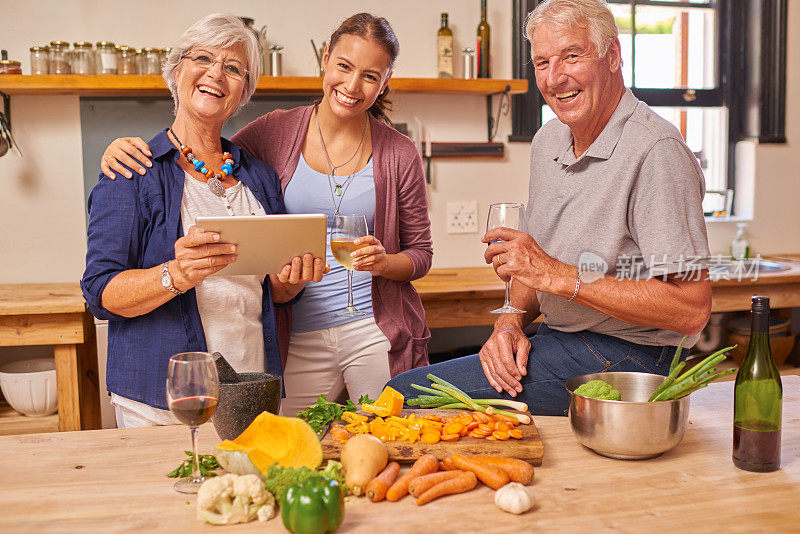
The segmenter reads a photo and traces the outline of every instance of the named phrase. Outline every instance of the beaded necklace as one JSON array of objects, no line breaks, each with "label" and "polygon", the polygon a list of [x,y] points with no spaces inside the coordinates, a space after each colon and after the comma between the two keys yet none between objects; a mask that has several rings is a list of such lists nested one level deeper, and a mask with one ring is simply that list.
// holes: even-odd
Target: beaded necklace
[{"label": "beaded necklace", "polygon": [[215,172],[209,169],[205,166],[205,162],[197,159],[192,152],[192,149],[181,142],[170,128],[166,129],[174,138],[180,147],[180,151],[194,167],[195,170],[205,175],[207,179],[206,183],[212,193],[219,197],[225,196],[225,188],[221,181],[227,175],[233,176],[233,164],[234,162],[232,154],[224,152],[221,157],[223,164],[219,172]]}]

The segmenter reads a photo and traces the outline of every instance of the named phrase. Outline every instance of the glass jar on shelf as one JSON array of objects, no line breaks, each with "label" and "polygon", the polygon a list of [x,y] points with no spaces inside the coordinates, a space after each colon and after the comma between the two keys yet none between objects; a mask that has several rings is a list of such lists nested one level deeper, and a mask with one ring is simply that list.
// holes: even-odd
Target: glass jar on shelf
[{"label": "glass jar on shelf", "polygon": [[95,65],[94,52],[92,43],[80,41],[73,44],[72,60],[71,62],[73,74],[90,75],[95,73]]},{"label": "glass jar on shelf", "polygon": [[136,70],[137,74],[145,74],[144,58],[144,54],[143,49],[139,48],[135,50],[135,60]]},{"label": "glass jar on shelf", "polygon": [[157,75],[161,73],[161,63],[159,49],[150,47],[143,48],[144,56],[143,66],[144,68],[143,74]]},{"label": "glass jar on shelf", "polygon": [[46,46],[34,46],[30,48],[30,56],[31,74],[42,75],[49,74],[49,48]]},{"label": "glass jar on shelf", "polygon": [[136,51],[129,46],[121,45],[117,47],[118,53],[118,74],[123,75],[131,75],[137,73],[136,64]]},{"label": "glass jar on shelf", "polygon": [[0,75],[22,74],[21,63],[17,61],[6,59],[0,59]]},{"label": "glass jar on shelf", "polygon": [[71,70],[70,65],[70,44],[65,41],[52,41],[49,46],[50,50],[49,59],[49,74],[70,74]]},{"label": "glass jar on shelf", "polygon": [[114,75],[118,73],[118,56],[115,43],[103,41],[96,44],[96,52],[95,56],[96,62],[96,73],[106,75]]}]

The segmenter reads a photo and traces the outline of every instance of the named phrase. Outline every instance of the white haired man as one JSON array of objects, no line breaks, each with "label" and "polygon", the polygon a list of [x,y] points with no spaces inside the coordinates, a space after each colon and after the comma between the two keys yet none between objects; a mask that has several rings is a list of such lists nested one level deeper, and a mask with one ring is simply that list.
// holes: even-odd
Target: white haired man
[{"label": "white haired man", "polygon": [[[487,232],[485,258],[503,281],[512,279],[511,303],[526,314],[502,314],[480,353],[400,375],[389,383],[404,394],[414,395],[411,383],[424,384],[425,372],[449,379],[476,398],[518,396],[537,414],[565,414],[570,399],[563,382],[576,375],[609,371],[639,371],[665,374],[681,337],[690,336],[684,347],[692,347],[709,318],[712,292],[701,260],[709,255],[702,205],[704,179],[698,163],[677,130],[624,87],[620,44],[613,15],[601,0],[551,0],[538,6],[526,23],[538,89],[557,117],[539,129],[532,143],[530,194],[525,215],[525,232],[502,228]],[[541,313],[545,322],[531,339],[522,330]]]}]

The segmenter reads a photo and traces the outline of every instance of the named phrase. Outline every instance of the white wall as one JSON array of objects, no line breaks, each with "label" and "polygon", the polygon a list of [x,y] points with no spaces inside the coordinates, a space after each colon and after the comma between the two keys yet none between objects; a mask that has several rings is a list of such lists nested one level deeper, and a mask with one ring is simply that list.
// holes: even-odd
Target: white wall
[{"label": "white wall", "polygon": [[[3,228],[0,240],[0,283],[76,281],[81,276],[85,252],[85,227],[78,97],[67,96],[17,96],[12,98],[13,131],[25,154],[24,160],[10,154],[0,159],[0,224]],[[389,18],[400,40],[401,51],[394,75],[402,77],[431,77],[435,75],[435,35],[441,11],[448,11],[458,50],[473,43],[479,16],[478,0],[396,1],[341,0],[335,3],[326,1],[233,0],[224,4],[224,10],[255,18],[257,26],[267,24],[269,41],[285,45],[283,68],[286,75],[313,75],[314,63],[309,37],[320,43],[347,15],[364,10]],[[28,71],[28,47],[54,40],[108,40],[133,46],[166,46],[197,18],[222,8],[209,0],[114,2],[84,0],[5,2],[0,20],[0,45]],[[435,248],[434,267],[483,265],[479,235],[448,235],[445,230],[446,201],[478,200],[482,220],[491,201],[525,201],[528,181],[528,145],[507,143],[505,160],[434,161],[430,200]],[[754,253],[800,252],[800,211],[796,207],[800,194],[800,179],[797,162],[791,159],[793,137],[800,129],[796,103],[800,90],[800,10],[791,10],[789,24],[787,128],[788,144],[756,147],[755,207],[749,235]],[[394,121],[412,123],[419,116],[435,141],[486,141],[485,98],[476,96],[395,95]],[[490,5],[494,76],[508,78],[511,73],[511,0],[491,0]],[[708,225],[712,252],[725,252],[735,230],[735,224],[715,222]],[[498,140],[505,140],[511,127],[508,116],[501,123]]]}]

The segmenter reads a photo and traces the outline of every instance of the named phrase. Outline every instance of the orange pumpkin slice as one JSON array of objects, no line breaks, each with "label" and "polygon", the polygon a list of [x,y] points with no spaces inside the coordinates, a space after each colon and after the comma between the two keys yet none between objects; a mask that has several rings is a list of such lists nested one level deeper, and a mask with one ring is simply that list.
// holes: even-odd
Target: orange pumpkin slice
[{"label": "orange pumpkin slice", "polygon": [[269,467],[273,462],[285,467],[303,467],[316,468],[321,464],[323,457],[322,447],[313,429],[303,419],[278,416],[264,411],[248,427],[243,433],[233,440],[225,440],[216,447],[215,454],[221,466],[229,472],[237,474],[255,474],[264,477]]}]

